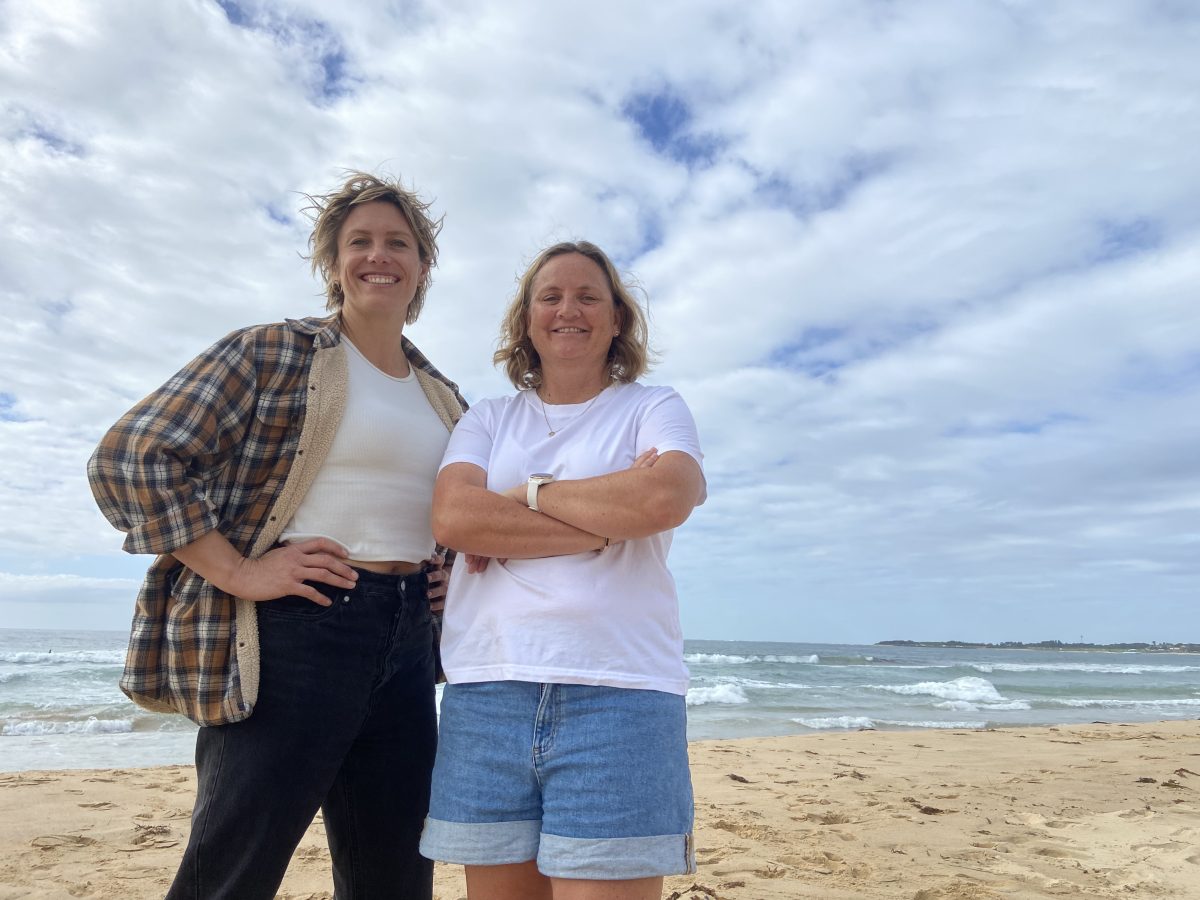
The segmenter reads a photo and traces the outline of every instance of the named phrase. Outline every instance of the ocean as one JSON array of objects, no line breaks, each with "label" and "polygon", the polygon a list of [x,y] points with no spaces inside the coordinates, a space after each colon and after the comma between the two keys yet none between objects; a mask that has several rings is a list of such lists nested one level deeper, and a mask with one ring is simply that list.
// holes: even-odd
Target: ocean
[{"label": "ocean", "polygon": [[[1103,722],[1133,722],[1200,718],[1200,655],[1181,654],[990,650],[722,641],[685,641],[685,659],[691,672],[688,706],[690,739],[702,740],[866,729],[965,729]],[[117,688],[126,642],[125,632],[55,631],[0,629],[0,771],[148,766],[191,762],[196,727],[182,717],[149,713],[131,704]]]}]

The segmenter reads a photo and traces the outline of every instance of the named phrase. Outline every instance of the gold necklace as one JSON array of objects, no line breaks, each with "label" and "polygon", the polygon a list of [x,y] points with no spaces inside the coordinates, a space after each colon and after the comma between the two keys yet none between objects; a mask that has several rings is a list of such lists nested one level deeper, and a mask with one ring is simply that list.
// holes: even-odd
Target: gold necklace
[{"label": "gold necklace", "polygon": [[[548,430],[548,437],[554,437],[558,432],[551,424],[547,413],[546,406],[539,393],[538,398]],[[581,418],[588,411],[605,389],[602,389],[601,392],[594,396],[581,411],[570,418],[565,424],[569,424],[577,419]]]}]

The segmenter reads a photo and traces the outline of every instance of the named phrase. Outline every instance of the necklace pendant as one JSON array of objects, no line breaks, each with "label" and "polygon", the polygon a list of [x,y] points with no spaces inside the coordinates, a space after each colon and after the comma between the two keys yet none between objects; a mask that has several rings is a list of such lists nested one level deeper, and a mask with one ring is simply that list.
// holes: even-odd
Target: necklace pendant
[{"label": "necklace pendant", "polygon": [[552,431],[548,431],[548,437],[552,437],[556,435],[556,431],[550,430]]}]

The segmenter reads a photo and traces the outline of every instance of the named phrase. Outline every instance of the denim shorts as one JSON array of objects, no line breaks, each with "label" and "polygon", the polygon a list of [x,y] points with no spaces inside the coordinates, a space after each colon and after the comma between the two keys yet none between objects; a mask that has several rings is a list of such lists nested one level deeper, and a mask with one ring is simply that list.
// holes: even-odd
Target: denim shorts
[{"label": "denim shorts", "polygon": [[439,741],[430,808],[419,847],[426,857],[444,862],[484,866],[520,863],[536,859],[539,870],[548,877],[603,880],[629,879],[696,872],[692,839],[693,801],[687,754],[685,697],[656,691],[582,685],[505,681],[446,685],[442,700]]}]

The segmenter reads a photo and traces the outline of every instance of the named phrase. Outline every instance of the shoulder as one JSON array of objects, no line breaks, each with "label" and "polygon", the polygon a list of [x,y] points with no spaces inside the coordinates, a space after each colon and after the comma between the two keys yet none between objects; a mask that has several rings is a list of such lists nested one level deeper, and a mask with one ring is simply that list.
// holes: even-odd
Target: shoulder
[{"label": "shoulder", "polygon": [[307,318],[298,320],[290,319],[280,322],[251,325],[234,330],[211,346],[211,350],[230,349],[247,351],[276,348],[306,348],[335,346],[340,340],[340,331],[330,319]]},{"label": "shoulder", "polygon": [[661,385],[648,385],[636,382],[627,384],[614,385],[614,393],[619,402],[636,409],[649,409],[665,404],[678,404],[685,405],[682,397],[673,387]]},{"label": "shoulder", "polygon": [[506,413],[519,403],[524,402],[523,396],[519,393],[514,395],[487,398],[474,402],[463,418],[469,417],[474,420],[488,422],[497,422],[503,420]]}]

